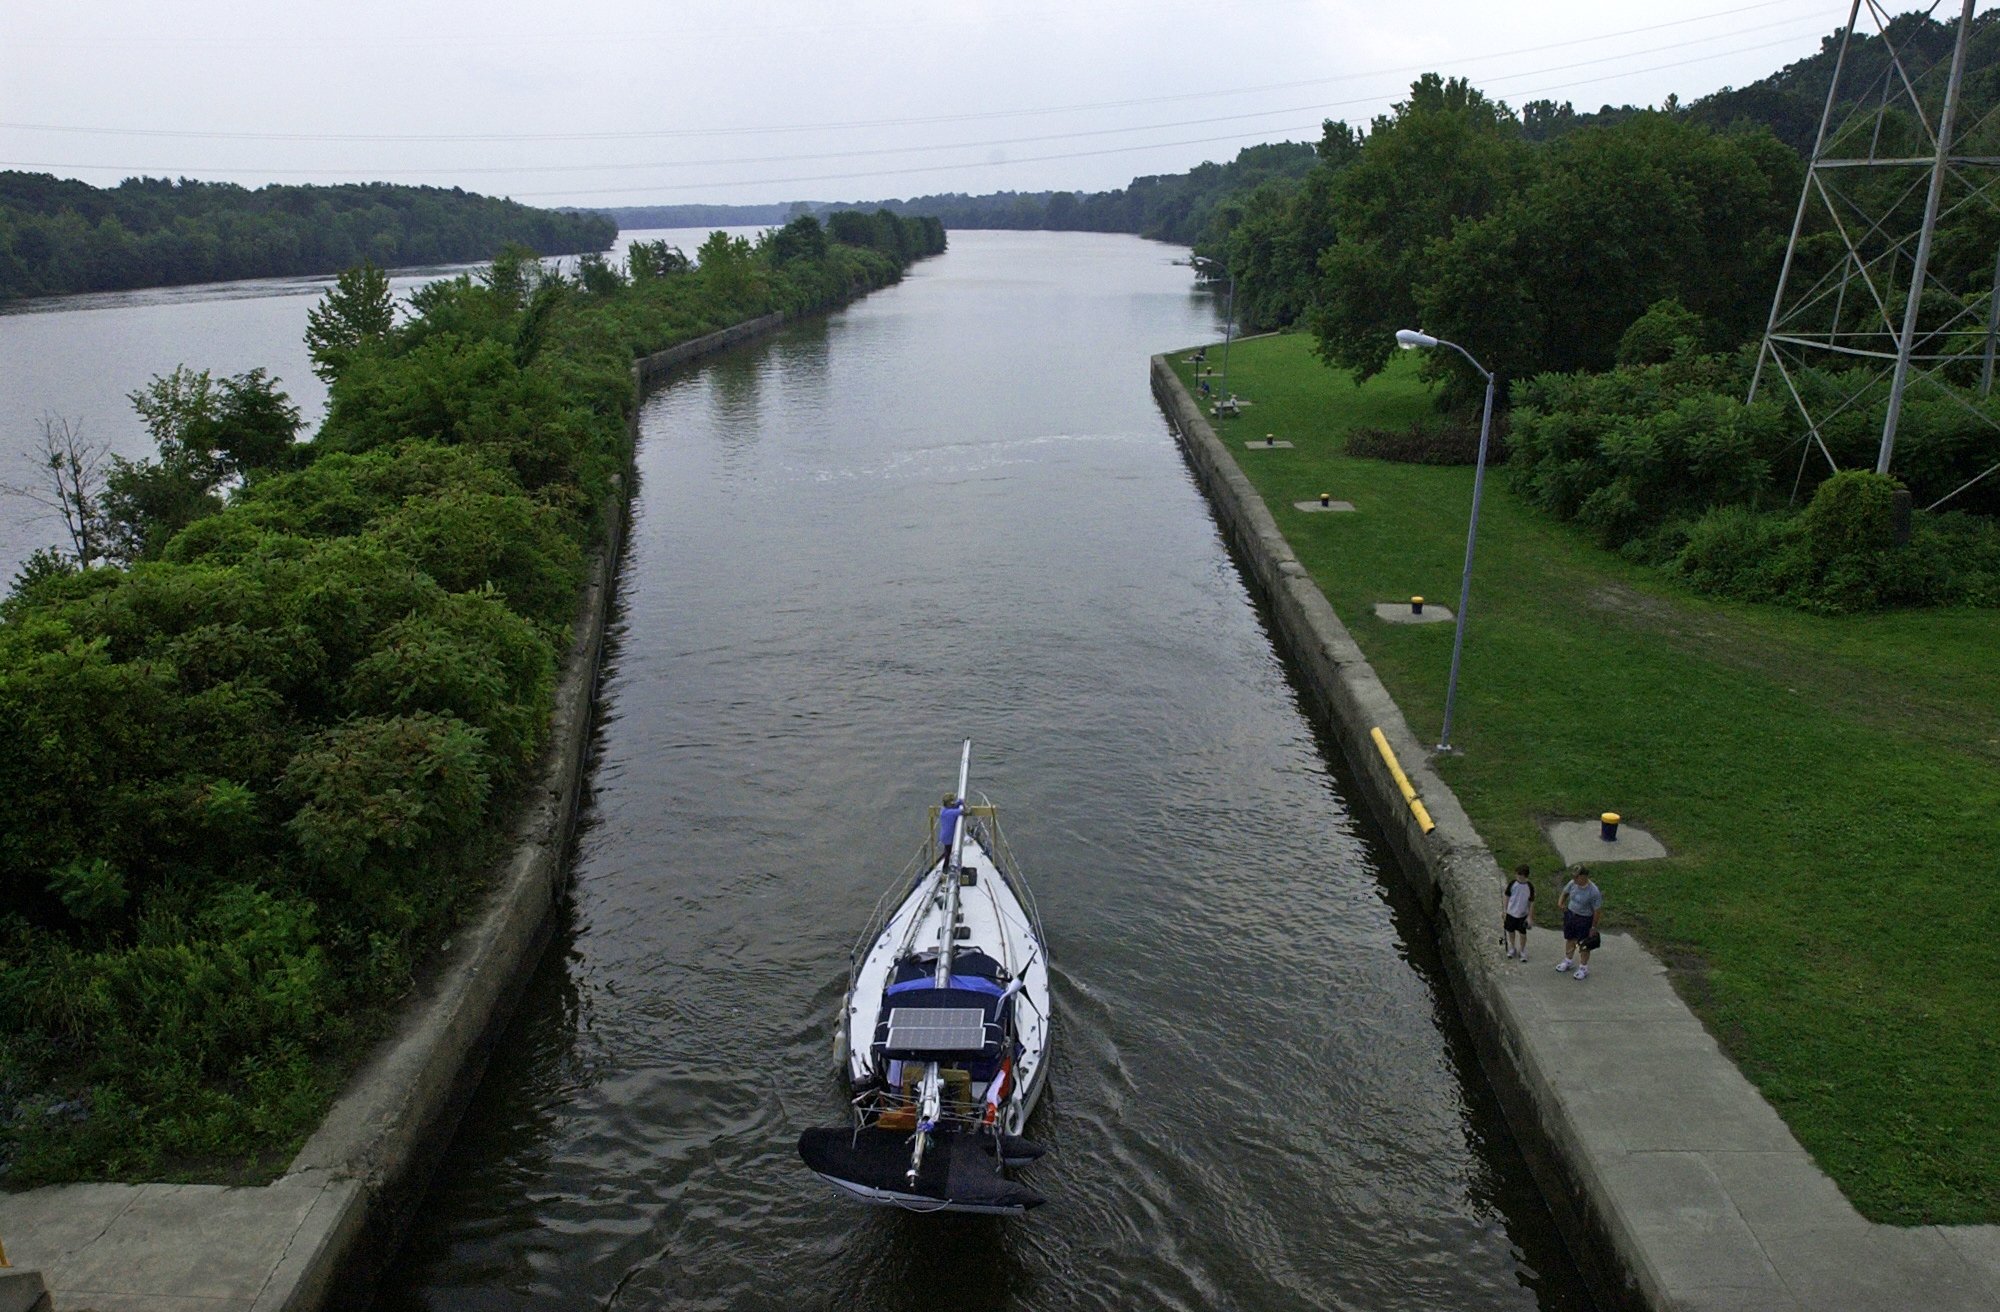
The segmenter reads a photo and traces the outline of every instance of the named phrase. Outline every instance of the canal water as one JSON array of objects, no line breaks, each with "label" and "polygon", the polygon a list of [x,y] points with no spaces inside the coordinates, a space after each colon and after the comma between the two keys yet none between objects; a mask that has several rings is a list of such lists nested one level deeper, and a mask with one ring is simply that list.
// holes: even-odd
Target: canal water
[{"label": "canal water", "polygon": [[[1576,1309],[1588,1300],[1472,1061],[1425,933],[1314,732],[1148,390],[1147,355],[1218,336],[1216,307],[1168,247],[1118,235],[953,233],[950,251],[850,309],[708,362],[655,394],[643,410],[637,496],[599,707],[594,773],[564,923],[383,1284],[379,1312],[425,1309]],[[966,735],[973,739],[973,791],[991,797],[1038,895],[1053,952],[1057,1047],[1049,1090],[1028,1134],[1053,1149],[1026,1177],[1053,1201],[1024,1220],[912,1216],[841,1202],[796,1159],[797,1132],[843,1116],[831,1045],[853,940],[879,894],[918,846]]]}]

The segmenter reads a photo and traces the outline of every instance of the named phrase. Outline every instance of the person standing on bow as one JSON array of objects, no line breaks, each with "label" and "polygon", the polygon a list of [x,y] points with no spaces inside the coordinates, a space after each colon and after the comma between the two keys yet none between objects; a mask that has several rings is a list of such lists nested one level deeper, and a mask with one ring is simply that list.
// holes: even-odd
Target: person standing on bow
[{"label": "person standing on bow", "polygon": [[938,823],[938,842],[941,850],[940,859],[948,861],[952,852],[954,838],[963,813],[963,804],[955,795],[948,793],[943,796]]}]

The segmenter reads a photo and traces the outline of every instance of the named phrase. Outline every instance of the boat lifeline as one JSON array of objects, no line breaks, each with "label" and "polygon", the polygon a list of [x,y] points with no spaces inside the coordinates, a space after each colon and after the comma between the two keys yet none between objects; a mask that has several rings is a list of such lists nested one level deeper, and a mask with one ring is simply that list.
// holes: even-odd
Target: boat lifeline
[{"label": "boat lifeline", "polygon": [[937,845],[928,842],[883,899],[856,948],[838,1039],[851,1094],[851,1124],[804,1131],[798,1144],[801,1156],[813,1171],[853,1198],[914,1210],[1017,1214],[1043,1203],[1043,1196],[1008,1175],[1043,1153],[1020,1135],[1045,1083],[1050,1043],[1050,987],[1040,921],[1031,895],[1001,836],[994,807],[965,805],[972,744],[962,748],[958,791],[941,810],[948,819],[956,803],[963,810]]}]

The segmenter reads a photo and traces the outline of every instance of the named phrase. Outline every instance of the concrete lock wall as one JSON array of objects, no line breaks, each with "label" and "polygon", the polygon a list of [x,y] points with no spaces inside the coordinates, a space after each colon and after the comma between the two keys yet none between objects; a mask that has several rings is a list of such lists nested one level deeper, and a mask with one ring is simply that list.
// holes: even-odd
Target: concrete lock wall
[{"label": "concrete lock wall", "polygon": [[[1480,950],[1492,929],[1505,876],[1456,798],[1435,772],[1400,710],[1321,591],[1292,551],[1259,493],[1232,457],[1162,355],[1151,360],[1152,387],[1255,597],[1267,609],[1277,646],[1298,674],[1312,713],[1339,746],[1367,808],[1395,857],[1394,868],[1422,904],[1441,949],[1455,1000],[1473,1037],[1485,1075],[1499,1097],[1526,1158],[1597,1297],[1609,1307],[1666,1306],[1648,1293],[1642,1248],[1602,1203],[1585,1152],[1535,1055],[1523,1045],[1523,1020],[1492,980],[1491,953]],[[1436,826],[1426,834],[1370,735],[1379,726]]]}]

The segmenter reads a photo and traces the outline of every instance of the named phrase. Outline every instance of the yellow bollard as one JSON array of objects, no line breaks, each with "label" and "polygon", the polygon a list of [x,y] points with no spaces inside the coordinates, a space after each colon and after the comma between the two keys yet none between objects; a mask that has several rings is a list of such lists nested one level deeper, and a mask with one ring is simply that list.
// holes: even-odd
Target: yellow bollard
[{"label": "yellow bollard", "polygon": [[1424,598],[1419,595],[1411,596],[1411,613],[1414,615],[1419,615],[1423,613]]},{"label": "yellow bollard", "polygon": [[1322,492],[1319,496],[1319,500],[1322,507],[1328,507],[1330,504],[1331,496],[1330,492]]},{"label": "yellow bollard", "polygon": [[1618,813],[1608,811],[1601,814],[1600,819],[1601,828],[1600,835],[1602,841],[1612,842],[1617,840],[1617,831],[1621,818]]},{"label": "yellow bollard", "polygon": [[1266,441],[1268,446],[1274,445],[1275,441],[1275,434],[1267,433]]}]

